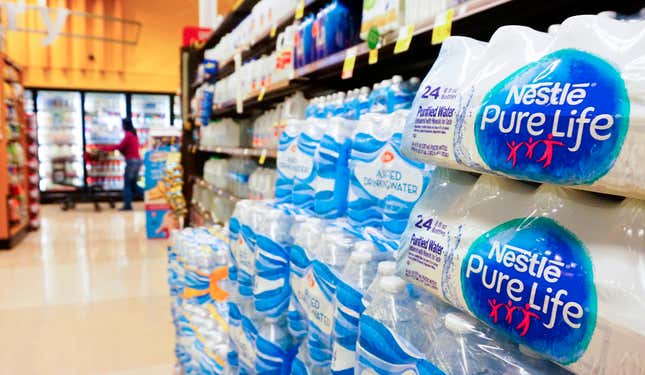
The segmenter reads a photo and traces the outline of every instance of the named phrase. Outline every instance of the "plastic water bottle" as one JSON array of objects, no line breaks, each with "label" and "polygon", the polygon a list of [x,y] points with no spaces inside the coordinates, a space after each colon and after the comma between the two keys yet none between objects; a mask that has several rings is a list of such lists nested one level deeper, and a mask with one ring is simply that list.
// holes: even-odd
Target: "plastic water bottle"
[{"label": "plastic water bottle", "polygon": [[288,247],[292,240],[290,233],[290,228],[293,222],[293,217],[281,209],[275,208],[269,208],[263,214],[255,235],[256,239],[254,288],[253,293],[255,310],[260,314],[272,319],[278,319],[287,313],[291,291],[289,284],[289,258]]},{"label": "plastic water bottle", "polygon": [[336,218],[344,215],[347,208],[347,194],[349,186],[349,157],[351,149],[351,136],[356,125],[354,121],[346,120],[340,117],[335,117],[328,120],[325,133],[321,139],[314,158],[315,170],[315,177],[312,184],[314,189],[314,210],[317,215],[326,218]]},{"label": "plastic water bottle", "polygon": [[266,318],[260,325],[259,332],[256,341],[257,353],[255,369],[258,374],[276,373],[280,373],[291,368],[291,364],[298,348],[293,345],[293,341],[288,331],[285,318]]},{"label": "plastic water bottle", "polygon": [[333,355],[331,366],[331,374],[353,374],[356,363],[356,345],[358,334],[360,316],[363,312],[364,306],[362,302],[363,294],[366,290],[376,275],[377,263],[375,256],[376,250],[372,241],[360,241],[355,244],[354,250],[351,254],[336,288],[335,303]]},{"label": "plastic water bottle", "polygon": [[427,360],[419,348],[430,348],[431,342],[426,334],[414,299],[409,295],[405,280],[395,276],[386,276],[381,279],[380,284],[381,292],[366,309],[361,317],[359,341],[357,345],[358,359],[358,373],[399,373],[440,374],[441,372],[437,367]]},{"label": "plastic water bottle", "polygon": [[380,294],[380,283],[383,278],[389,276],[394,276],[396,271],[396,262],[392,261],[383,261],[378,263],[376,276],[372,282],[368,287],[363,296],[363,303],[366,307],[372,302],[374,298]]}]

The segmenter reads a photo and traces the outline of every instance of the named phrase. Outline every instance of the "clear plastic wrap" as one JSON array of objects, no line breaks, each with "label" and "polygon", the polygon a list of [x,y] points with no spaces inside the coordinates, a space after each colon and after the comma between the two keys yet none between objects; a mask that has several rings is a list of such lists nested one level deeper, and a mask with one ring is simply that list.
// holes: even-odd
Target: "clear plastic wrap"
[{"label": "clear plastic wrap", "polygon": [[[545,184],[540,186],[483,174],[474,184],[471,175],[439,169],[430,186],[413,211],[400,250],[397,272],[411,282],[458,308],[471,314],[527,349],[581,374],[613,374],[618,368],[623,373],[645,373],[645,326],[641,318],[645,313],[645,202],[635,199],[613,200],[590,193]],[[445,177],[460,175],[471,187],[455,183]],[[452,191],[449,195],[439,195],[436,186],[443,186],[443,191]],[[438,195],[449,199],[437,199]]]},{"label": "clear plastic wrap", "polygon": [[639,163],[645,156],[645,66],[642,62],[645,49],[645,20],[620,21],[600,16],[585,15],[568,18],[552,35],[519,26],[508,26],[498,29],[487,44],[463,37],[452,37],[444,42],[439,57],[421,85],[406,125],[403,141],[403,153],[412,158],[446,167],[504,175],[518,179],[562,185],[629,197],[645,198],[645,170]]}]

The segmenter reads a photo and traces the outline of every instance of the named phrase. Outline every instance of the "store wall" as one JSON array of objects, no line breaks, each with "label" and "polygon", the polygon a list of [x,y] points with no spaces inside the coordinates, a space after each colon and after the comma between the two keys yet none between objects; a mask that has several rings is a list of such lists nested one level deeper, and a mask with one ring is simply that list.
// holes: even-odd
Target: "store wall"
[{"label": "store wall", "polygon": [[[51,46],[42,46],[43,35],[9,31],[7,41],[8,54],[25,68],[25,86],[38,87],[164,92],[176,92],[179,87],[179,50],[183,27],[198,24],[197,0],[46,0],[48,7],[65,7],[73,10],[139,21],[142,25],[138,42],[135,46],[79,38],[59,37]],[[100,20],[70,16],[67,20],[64,32],[80,34],[103,35],[114,38],[133,37],[134,28]],[[18,17],[19,26],[43,29],[43,24],[36,12],[29,11]],[[28,0],[29,4],[40,3],[44,1]]]}]

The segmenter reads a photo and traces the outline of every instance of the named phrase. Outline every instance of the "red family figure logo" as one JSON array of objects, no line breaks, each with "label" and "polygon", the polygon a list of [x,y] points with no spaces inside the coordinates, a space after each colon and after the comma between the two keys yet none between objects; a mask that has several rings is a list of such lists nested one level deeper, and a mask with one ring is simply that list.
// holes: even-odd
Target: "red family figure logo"
[{"label": "red family figure logo", "polygon": [[500,311],[503,307],[506,311],[504,319],[510,326],[513,322],[514,312],[519,311],[522,313],[521,320],[514,328],[519,332],[520,336],[526,336],[530,328],[532,319],[534,318],[538,320],[540,319],[538,315],[531,310],[529,304],[525,304],[524,306],[514,306],[510,299],[506,304],[502,303],[498,303],[496,299],[489,299],[488,301],[491,311],[488,316],[492,318],[494,324],[498,324]]},{"label": "red family figure logo", "polygon": [[528,159],[533,159],[535,148],[540,144],[544,144],[544,152],[540,158],[535,162],[540,163],[544,162],[541,168],[546,168],[551,165],[553,159],[554,147],[557,146],[564,146],[564,142],[553,140],[553,134],[548,134],[547,139],[539,140],[534,140],[533,137],[529,137],[528,141],[524,142],[515,142],[517,141],[506,142],[507,147],[510,149],[506,161],[511,161],[513,167],[515,167],[520,149],[524,146],[526,146],[526,153],[523,155]]}]

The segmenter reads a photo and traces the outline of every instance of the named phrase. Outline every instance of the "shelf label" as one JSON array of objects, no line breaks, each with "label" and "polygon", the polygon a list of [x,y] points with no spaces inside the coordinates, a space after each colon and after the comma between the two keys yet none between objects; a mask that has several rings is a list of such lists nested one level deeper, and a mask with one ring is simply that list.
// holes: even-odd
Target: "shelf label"
[{"label": "shelf label", "polygon": [[302,19],[304,15],[305,3],[305,1],[303,0],[299,0],[295,12],[295,19],[298,20]]},{"label": "shelf label", "polygon": [[270,38],[274,38],[276,36],[277,28],[275,25],[273,25],[270,31]]},{"label": "shelf label", "polygon": [[233,6],[232,10],[234,11],[235,10],[239,8],[244,1],[245,0],[237,0]]},{"label": "shelf label", "polygon": [[394,54],[398,54],[406,51],[409,49],[413,35],[415,26],[413,23],[409,25],[403,26],[400,28],[394,50]]},{"label": "shelf label", "polygon": [[346,54],[343,66],[341,78],[346,79],[352,78],[356,60],[357,51],[357,47],[352,47],[346,50]]},{"label": "shelf label", "polygon": [[374,48],[369,51],[369,55],[368,64],[371,65],[376,64],[378,61],[378,53],[379,49],[378,48]]},{"label": "shelf label", "polygon": [[261,153],[258,161],[259,165],[264,165],[265,161],[266,161],[267,153],[267,149],[262,149],[262,151]]},{"label": "shelf label", "polygon": [[432,45],[440,44],[451,35],[451,30],[452,22],[455,11],[454,9],[449,9],[444,12],[437,15],[435,19],[432,35]]},{"label": "shelf label", "polygon": [[263,101],[266,92],[266,88],[264,85],[261,89],[257,99],[259,103],[260,102]]}]

